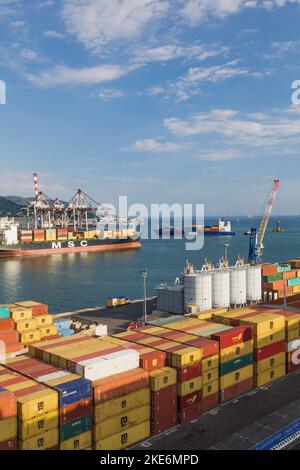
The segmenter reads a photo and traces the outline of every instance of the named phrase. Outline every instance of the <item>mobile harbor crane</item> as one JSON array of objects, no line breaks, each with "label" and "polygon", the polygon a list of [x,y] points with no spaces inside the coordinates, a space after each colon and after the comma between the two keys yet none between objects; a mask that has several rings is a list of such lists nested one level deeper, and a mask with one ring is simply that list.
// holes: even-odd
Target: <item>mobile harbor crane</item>
[{"label": "mobile harbor crane", "polygon": [[272,185],[272,189],[268,198],[267,203],[261,223],[259,229],[251,228],[250,233],[249,249],[248,260],[249,264],[254,265],[261,259],[264,247],[263,243],[268,224],[277,193],[280,185],[279,179],[275,179]]}]

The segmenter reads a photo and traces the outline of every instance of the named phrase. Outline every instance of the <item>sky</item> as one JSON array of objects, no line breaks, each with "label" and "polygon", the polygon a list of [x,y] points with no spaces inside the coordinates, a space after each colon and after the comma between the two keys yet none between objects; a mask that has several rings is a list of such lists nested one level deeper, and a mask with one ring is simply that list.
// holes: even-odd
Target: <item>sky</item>
[{"label": "sky", "polygon": [[49,196],[69,200],[79,187],[99,202],[116,204],[119,195],[127,195],[130,203],[204,203],[206,215],[258,214],[275,177],[282,180],[276,210],[282,214],[300,214],[300,105],[292,103],[292,83],[300,78],[300,0],[0,0],[0,79],[6,83],[6,105],[0,105],[0,140],[1,162],[0,193],[28,196],[33,193],[32,173],[38,171],[40,186]]}]

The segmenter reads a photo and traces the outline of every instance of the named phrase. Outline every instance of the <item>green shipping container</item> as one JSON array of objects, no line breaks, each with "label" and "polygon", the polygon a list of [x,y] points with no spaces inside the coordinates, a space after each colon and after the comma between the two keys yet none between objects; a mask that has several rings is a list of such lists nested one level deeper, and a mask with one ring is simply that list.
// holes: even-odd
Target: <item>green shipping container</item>
[{"label": "green shipping container", "polygon": [[73,420],[68,423],[64,424],[60,429],[60,441],[62,442],[66,440],[74,437],[80,434],[82,434],[86,432],[91,430],[92,426],[92,420],[90,415],[84,417]]},{"label": "green shipping container", "polygon": [[263,281],[269,283],[279,280],[283,280],[281,279],[283,278],[282,273],[277,273],[279,274],[275,274],[267,276],[263,276]]},{"label": "green shipping container", "polygon": [[287,272],[291,270],[291,266],[289,264],[287,265],[281,265],[283,266],[279,265],[278,268],[278,273],[280,273]]},{"label": "green shipping container", "polygon": [[10,318],[10,311],[9,307],[5,306],[0,306],[0,319],[6,319]]},{"label": "green shipping container", "polygon": [[246,355],[227,362],[220,365],[220,376],[230,373],[234,371],[252,364],[253,362],[253,354],[251,353]]},{"label": "green shipping container", "polygon": [[300,285],[300,278],[295,278],[291,279],[288,279],[288,284],[289,288],[291,286],[295,286]]}]

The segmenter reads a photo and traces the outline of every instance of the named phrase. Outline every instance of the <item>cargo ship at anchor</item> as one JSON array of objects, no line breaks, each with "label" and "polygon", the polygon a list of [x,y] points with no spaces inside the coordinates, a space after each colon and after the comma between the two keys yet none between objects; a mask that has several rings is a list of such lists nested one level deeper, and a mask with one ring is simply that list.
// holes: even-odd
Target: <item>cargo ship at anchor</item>
[{"label": "cargo ship at anchor", "polygon": [[[232,236],[236,235],[236,232],[232,231],[231,224],[230,220],[226,222],[222,217],[219,221],[218,225],[203,226],[197,225],[192,225],[190,230],[188,230],[187,234],[190,235],[199,233],[200,234],[215,236]],[[184,235],[187,233],[183,227],[169,226],[171,227],[161,227],[155,232],[161,236],[165,235],[169,235],[172,237],[178,235]]]},{"label": "cargo ship at anchor", "polygon": [[[16,220],[8,217],[0,218],[0,257],[26,257],[59,254],[134,249],[141,247],[140,237],[137,228],[143,222],[133,218],[125,218],[109,215],[108,210],[79,189],[69,203],[65,204],[57,199],[52,202],[44,193],[38,190],[37,174],[34,174],[35,199],[24,209],[24,220]],[[98,215],[99,211],[103,214]]]}]

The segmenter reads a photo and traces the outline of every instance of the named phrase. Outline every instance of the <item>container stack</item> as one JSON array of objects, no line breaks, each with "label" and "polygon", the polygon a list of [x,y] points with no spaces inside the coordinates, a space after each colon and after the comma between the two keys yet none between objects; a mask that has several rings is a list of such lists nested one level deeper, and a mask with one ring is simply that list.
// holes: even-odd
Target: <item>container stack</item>
[{"label": "container stack", "polygon": [[16,399],[15,395],[11,392],[0,386],[0,451],[5,450],[17,450],[17,408]]},{"label": "container stack", "polygon": [[54,319],[54,324],[56,325],[58,334],[61,338],[62,337],[72,336],[75,332],[72,328],[71,330],[71,325],[72,321],[70,319],[58,318],[59,319]]},{"label": "container stack", "polygon": [[60,241],[66,241],[68,238],[68,230],[66,229],[60,228],[62,229],[57,229],[57,240]]},{"label": "container stack", "polygon": [[93,382],[93,397],[94,401],[93,422],[93,448],[96,450],[119,450],[123,448],[134,444],[150,436],[150,401],[149,372],[140,368],[136,368],[122,373],[100,379]]},{"label": "container stack", "polygon": [[14,372],[22,374],[53,390],[58,396],[59,404],[57,412],[53,412],[49,416],[44,431],[56,428],[59,428],[59,446],[60,450],[82,450],[92,445],[92,393],[91,382],[67,371],[62,370],[27,356],[19,356],[8,361],[6,367]]},{"label": "container stack", "polygon": [[42,229],[35,229],[37,230],[33,230],[33,241],[36,242],[41,242],[45,241],[45,231]]},{"label": "container stack", "polygon": [[176,369],[168,367],[163,368],[150,372],[151,409],[151,435],[155,435],[165,431],[177,425],[177,376]]},{"label": "container stack", "polygon": [[45,240],[48,241],[55,241],[56,239],[56,229],[47,229],[45,232]]},{"label": "container stack", "polygon": [[115,335],[118,338],[144,345],[158,350],[163,351],[167,354],[167,365],[177,369],[177,400],[178,422],[181,423],[189,421],[201,415],[202,380],[201,371],[201,350],[197,348],[180,343],[153,336],[139,332],[126,332]]},{"label": "container stack", "polygon": [[22,243],[31,243],[33,240],[33,234],[32,230],[20,230],[22,231],[18,231],[18,238],[21,244]]},{"label": "container stack", "polygon": [[285,375],[285,321],[283,316],[276,313],[276,310],[265,309],[257,307],[251,308],[240,309],[216,316],[214,321],[221,321],[232,324],[232,326],[245,325],[251,326],[253,330],[254,360],[254,383],[257,388]]},{"label": "container stack", "polygon": [[18,450],[42,450],[58,448],[59,439],[58,426],[58,395],[56,391],[52,390],[37,382],[14,372],[4,367],[0,366],[0,385],[15,395],[17,406]]},{"label": "container stack", "polygon": [[262,264],[262,285],[263,297],[265,301],[269,301],[281,299],[300,293],[300,258],[295,260],[292,260],[287,263],[279,264]]},{"label": "container stack", "polygon": [[[201,363],[198,370],[196,366],[190,370],[187,368],[184,369],[183,374],[178,371],[178,380],[182,379],[186,380],[188,376],[192,378],[198,375],[196,374],[202,375],[202,384],[201,407],[202,413],[218,405],[219,401],[219,350],[218,343],[215,341],[190,334],[184,331],[184,326],[182,331],[178,331],[167,328],[167,324],[162,328],[149,325],[138,330],[141,332],[169,340],[179,342],[194,347],[199,348],[201,352]],[[181,323],[180,321],[179,326],[184,325],[189,323],[190,322]],[[173,322],[172,324],[178,327],[178,324]]]},{"label": "container stack", "polygon": [[9,305],[1,305],[0,308],[0,355],[6,356],[7,354],[16,353],[21,350],[22,350],[23,346],[19,341],[19,334],[14,328],[14,320],[10,316],[10,309]]}]

